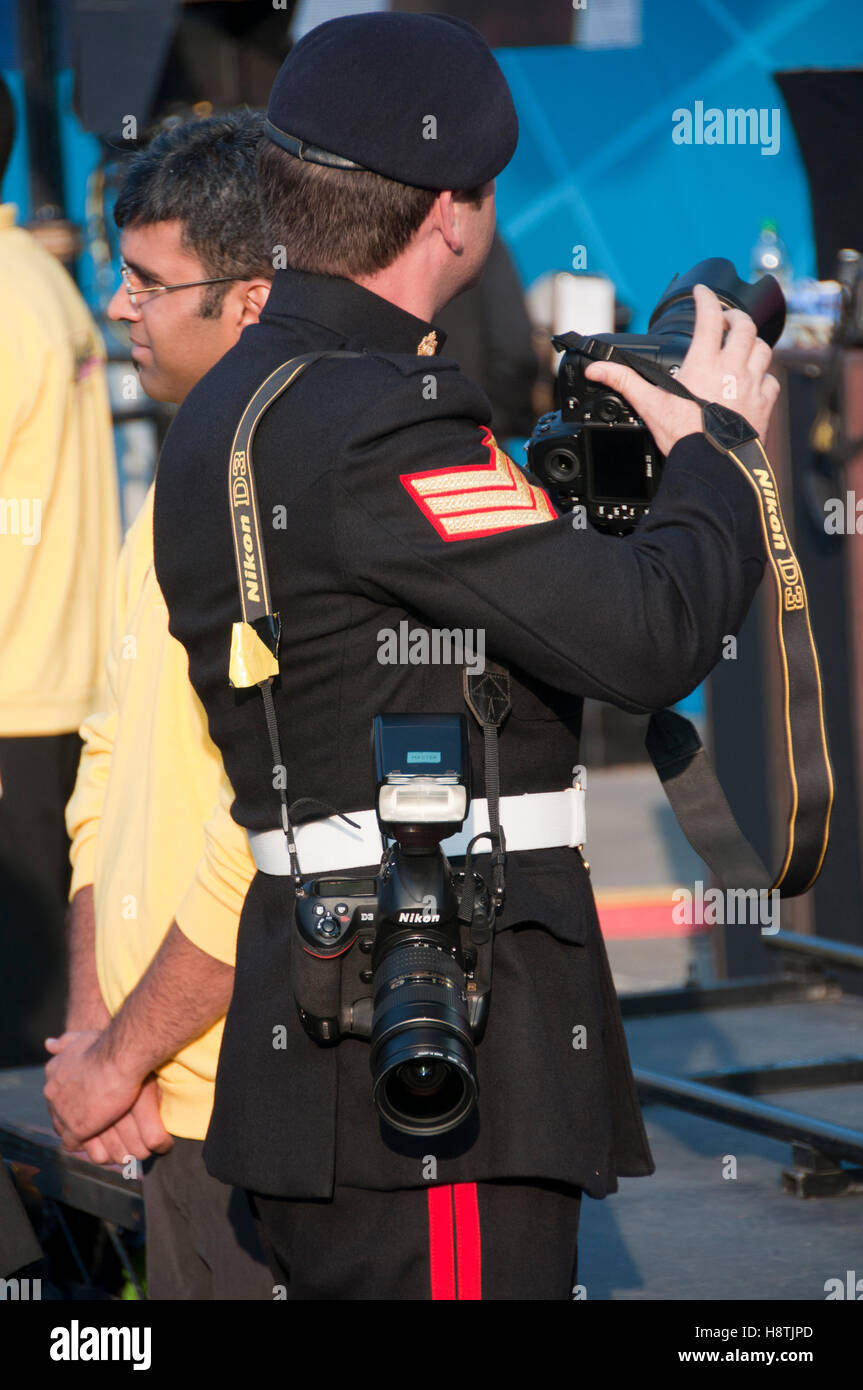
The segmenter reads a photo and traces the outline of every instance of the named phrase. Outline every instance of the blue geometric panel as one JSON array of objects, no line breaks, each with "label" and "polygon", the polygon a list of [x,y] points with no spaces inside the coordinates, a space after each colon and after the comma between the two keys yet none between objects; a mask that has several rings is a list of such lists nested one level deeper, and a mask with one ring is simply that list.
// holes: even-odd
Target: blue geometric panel
[{"label": "blue geometric panel", "polygon": [[[633,331],[643,331],[653,305],[672,274],[709,255],[726,255],[748,279],[750,251],[763,219],[777,220],[796,275],[812,275],[815,267],[808,187],[787,110],[771,73],[793,67],[845,67],[863,64],[863,8],[858,0],[697,0],[687,4],[645,0],[642,19],[643,43],[637,48],[592,51],[575,48],[503,49],[496,54],[512,88],[522,129],[515,159],[498,181],[499,221],[527,285],[548,270],[571,269],[573,245],[587,247],[587,270],[612,276],[620,298],[634,309]],[[674,144],[673,112],[684,107],[692,112],[698,100],[705,108],[779,110],[779,149],[763,155],[759,144]],[[863,132],[849,132],[848,156],[857,157]]]}]

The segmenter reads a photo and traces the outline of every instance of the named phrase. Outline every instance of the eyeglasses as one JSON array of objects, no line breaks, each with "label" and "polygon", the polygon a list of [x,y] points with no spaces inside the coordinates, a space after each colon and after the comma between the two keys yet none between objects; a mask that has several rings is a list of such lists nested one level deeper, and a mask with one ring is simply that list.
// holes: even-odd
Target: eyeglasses
[{"label": "eyeglasses", "polygon": [[235,281],[241,277],[232,276],[214,277],[190,282],[183,282],[171,285],[159,285],[147,286],[135,285],[133,278],[133,272],[125,262],[121,262],[120,270],[122,281],[132,306],[138,308],[138,297],[147,294],[165,293],[178,289],[231,281]]}]

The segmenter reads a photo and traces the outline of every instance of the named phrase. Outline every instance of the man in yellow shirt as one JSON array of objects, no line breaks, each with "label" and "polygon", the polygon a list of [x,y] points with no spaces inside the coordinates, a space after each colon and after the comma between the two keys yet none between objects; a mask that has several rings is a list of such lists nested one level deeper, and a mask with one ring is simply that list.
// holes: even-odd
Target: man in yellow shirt
[{"label": "man in yellow shirt", "polygon": [[[228,815],[233,796],[199,702],[188,680],[186,653],[168,633],[168,615],[153,571],[152,487],[125,543],[117,573],[104,711],[83,723],[84,752],[67,819],[72,845],[69,1009],[64,1039],[50,1042],[48,1102],[62,1112],[69,1075],[98,1092],[107,1083],[97,1064],[109,1027],[126,1029],[124,1052],[154,1046],[154,1076],[130,1095],[125,1115],[84,1145],[95,1162],[148,1159],[144,1172],[149,1296],[163,1299],[272,1297],[272,1277],[258,1255],[245,1197],[207,1176],[200,1154],[210,1116],[224,1013],[230,1001],[238,919],[254,867],[245,833]],[[255,155],[262,119],[246,113],[208,118],[164,132],[134,159],[114,210],[122,230],[123,283],[108,308],[110,318],[129,321],[133,355],[143,388],[155,399],[180,403],[199,379],[257,318],[268,296],[272,265],[257,209]],[[194,870],[211,842],[219,879],[216,889]]]},{"label": "man in yellow shirt", "polygon": [[[110,586],[104,582],[115,566],[120,539],[116,470],[103,345],[92,316],[66,270],[29,232],[16,226],[16,208],[8,203],[0,210],[0,597],[0,1066],[35,1064],[42,1059],[41,1039],[62,1020],[64,991],[64,913],[68,879],[68,845],[62,812],[73,786],[80,747],[78,724],[102,700],[102,666],[110,619]],[[4,174],[14,140],[13,108],[8,90],[0,78],[0,179]]]}]

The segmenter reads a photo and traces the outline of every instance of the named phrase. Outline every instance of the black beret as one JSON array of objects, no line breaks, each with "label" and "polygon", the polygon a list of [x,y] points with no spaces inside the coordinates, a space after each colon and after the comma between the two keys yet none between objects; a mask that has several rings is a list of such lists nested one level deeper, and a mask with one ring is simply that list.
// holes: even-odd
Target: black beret
[{"label": "black beret", "polygon": [[440,15],[387,12],[335,18],[311,30],[292,49],[275,79],[268,106],[266,131],[270,139],[300,159],[338,167],[371,170],[399,182],[433,190],[475,188],[496,177],[513,156],[518,138],[517,117],[506,80],[485,40],[468,22]]}]

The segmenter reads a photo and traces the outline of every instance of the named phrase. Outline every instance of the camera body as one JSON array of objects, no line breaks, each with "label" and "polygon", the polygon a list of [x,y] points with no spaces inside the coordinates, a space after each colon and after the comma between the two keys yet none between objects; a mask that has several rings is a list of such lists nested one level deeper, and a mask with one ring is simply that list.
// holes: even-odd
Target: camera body
[{"label": "camera body", "polygon": [[[479,1042],[484,1030],[490,996],[490,979],[483,975],[473,937],[490,911],[487,888],[479,874],[472,874],[477,901],[472,929],[456,919],[466,879],[464,871],[452,871],[441,853],[405,862],[391,852],[378,875],[369,879],[320,878],[304,883],[296,899],[296,930],[306,961],[300,961],[300,976],[296,980],[299,1014],[305,1030],[320,1045],[334,1044],[348,1037],[372,1038],[374,973],[384,956],[402,946],[424,942],[448,953],[465,977],[465,1000],[472,1039]],[[314,966],[316,961],[335,967],[322,970]]]},{"label": "camera body", "polygon": [[[586,507],[588,519],[595,527],[617,534],[626,534],[647,511],[660,480],[662,458],[650,432],[621,395],[585,378],[583,372],[591,359],[571,350],[565,351],[559,374],[562,409],[540,417],[528,445],[528,466],[552,492],[559,507],[566,512],[579,503]],[[601,341],[610,341],[613,335],[600,335]]]},{"label": "camera body", "polygon": [[572,332],[552,339],[563,352],[558,373],[559,409],[540,418],[527,446],[527,466],[550,492],[563,512],[582,504],[593,527],[618,536],[628,533],[647,512],[660,482],[663,458],[646,426],[621,394],[584,376],[589,363],[607,356],[601,345],[616,346],[675,375],[691,343],[695,320],[693,286],[700,282],[712,289],[724,306],[741,308],[755,320],[759,336],[772,346],[779,338],[785,321],[785,300],[777,281],[769,274],[751,286],[738,278],[731,261],[714,257],[673,278],[651,316],[648,335],[598,334],[586,339]]},{"label": "camera body", "polygon": [[373,724],[379,826],[396,843],[385,851],[379,873],[372,878],[320,877],[303,884],[296,897],[293,983],[300,1020],[308,1035],[324,1046],[351,1036],[371,1041],[372,1096],[382,1119],[406,1134],[435,1135],[456,1127],[472,1112],[478,1098],[474,1047],[482,1038],[490,1005],[493,910],[483,879],[469,868],[453,871],[440,846],[463,825],[469,806],[469,752],[466,720],[463,715],[377,715]]}]

